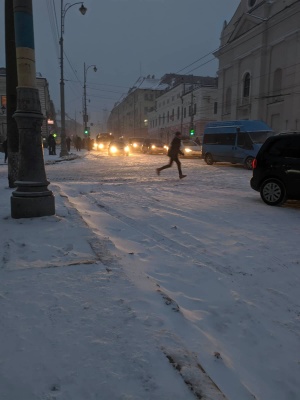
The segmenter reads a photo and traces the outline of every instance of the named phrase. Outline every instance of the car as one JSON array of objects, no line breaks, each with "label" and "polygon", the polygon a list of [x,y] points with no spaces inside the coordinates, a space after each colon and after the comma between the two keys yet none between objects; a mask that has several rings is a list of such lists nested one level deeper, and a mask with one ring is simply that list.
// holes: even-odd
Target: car
[{"label": "car", "polygon": [[181,143],[181,150],[184,154],[185,157],[197,157],[202,158],[202,148],[199,144],[192,140],[182,140]]},{"label": "car", "polygon": [[129,147],[127,143],[122,140],[113,140],[115,141],[111,141],[108,147],[108,155],[112,155],[110,156],[117,155],[123,155],[128,156],[129,154]]},{"label": "car", "polygon": [[276,206],[282,205],[287,200],[300,200],[300,132],[294,132],[292,133],[285,133],[277,134],[267,139],[258,152],[256,157],[253,161],[252,170],[252,177],[250,181],[251,188],[260,193],[261,198],[267,205]]},{"label": "car", "polygon": [[142,152],[142,146],[144,142],[145,138],[143,137],[129,137],[128,139],[129,149],[130,147],[130,152]]},{"label": "car", "polygon": [[93,150],[103,151],[107,151],[109,144],[113,139],[114,141],[114,136],[110,133],[101,133],[96,136],[93,147],[95,149]]},{"label": "car", "polygon": [[155,154],[167,154],[168,148],[166,145],[164,145],[162,141],[155,139],[145,139],[143,144],[142,147],[142,153]]}]

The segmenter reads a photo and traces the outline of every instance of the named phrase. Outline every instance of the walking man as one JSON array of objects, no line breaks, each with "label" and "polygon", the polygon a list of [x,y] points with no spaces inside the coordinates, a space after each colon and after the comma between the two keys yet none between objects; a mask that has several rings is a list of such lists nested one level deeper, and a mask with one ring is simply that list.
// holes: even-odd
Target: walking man
[{"label": "walking man", "polygon": [[170,147],[168,151],[168,155],[170,159],[168,164],[156,169],[157,175],[160,175],[160,173],[163,169],[170,168],[174,161],[177,165],[179,174],[179,178],[182,179],[188,175],[182,175],[181,164],[181,163],[178,158],[179,154],[184,155],[184,153],[180,150],[181,142],[181,132],[177,131],[176,133],[175,131],[175,136],[172,141]]}]

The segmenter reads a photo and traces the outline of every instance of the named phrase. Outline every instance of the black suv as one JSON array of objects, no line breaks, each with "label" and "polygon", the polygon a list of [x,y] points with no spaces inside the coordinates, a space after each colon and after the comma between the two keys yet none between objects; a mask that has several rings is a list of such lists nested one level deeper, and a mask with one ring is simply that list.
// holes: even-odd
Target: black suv
[{"label": "black suv", "polygon": [[262,199],[266,204],[275,206],[283,204],[287,199],[300,200],[300,132],[294,132],[275,135],[267,139],[260,149],[252,163],[253,171],[253,176],[250,182],[252,189],[259,191]]}]

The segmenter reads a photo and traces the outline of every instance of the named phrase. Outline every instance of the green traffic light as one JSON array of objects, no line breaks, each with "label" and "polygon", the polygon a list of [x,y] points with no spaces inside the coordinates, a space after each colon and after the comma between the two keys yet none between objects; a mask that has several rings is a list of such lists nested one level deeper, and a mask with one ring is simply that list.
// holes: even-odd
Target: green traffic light
[{"label": "green traffic light", "polygon": [[195,131],[194,130],[193,128],[191,131],[190,129],[190,135],[193,136],[194,136]]}]

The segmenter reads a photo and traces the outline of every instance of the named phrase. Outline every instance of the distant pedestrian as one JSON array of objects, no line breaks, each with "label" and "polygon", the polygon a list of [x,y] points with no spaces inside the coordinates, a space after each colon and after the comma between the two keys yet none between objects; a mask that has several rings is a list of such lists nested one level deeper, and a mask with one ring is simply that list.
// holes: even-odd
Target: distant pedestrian
[{"label": "distant pedestrian", "polygon": [[5,164],[7,162],[8,154],[7,144],[7,140],[6,138],[2,144],[3,149],[4,153],[4,160]]},{"label": "distant pedestrian", "polygon": [[182,179],[188,175],[182,175],[181,164],[181,163],[178,158],[179,154],[184,155],[184,153],[180,150],[181,144],[181,132],[177,131],[175,134],[175,136],[172,141],[170,147],[168,151],[168,155],[170,159],[168,164],[156,169],[157,175],[160,175],[160,172],[165,169],[170,168],[174,161],[177,165],[179,174],[179,178]]},{"label": "distant pedestrian", "polygon": [[77,151],[80,151],[82,147],[82,141],[81,137],[77,136],[76,135],[75,142],[75,147]]},{"label": "distant pedestrian", "polygon": [[49,155],[56,155],[56,141],[54,136],[51,132],[51,134],[49,134],[48,139],[48,143]]},{"label": "distant pedestrian", "polygon": [[66,139],[67,151],[70,152],[71,144],[71,138],[68,136]]}]

